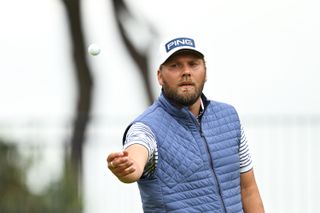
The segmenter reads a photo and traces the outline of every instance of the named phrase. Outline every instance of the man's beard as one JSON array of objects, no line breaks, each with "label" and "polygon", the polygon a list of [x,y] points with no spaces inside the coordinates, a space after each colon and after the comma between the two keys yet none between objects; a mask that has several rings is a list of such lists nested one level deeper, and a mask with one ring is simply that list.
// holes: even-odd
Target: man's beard
[{"label": "man's beard", "polygon": [[170,100],[174,103],[178,105],[186,106],[190,106],[194,104],[198,99],[201,96],[203,89],[205,81],[202,82],[198,88],[195,84],[194,87],[195,90],[192,92],[187,92],[182,94],[178,94],[178,89],[174,89],[169,86],[166,81],[164,81],[162,86],[163,88],[164,95]]}]

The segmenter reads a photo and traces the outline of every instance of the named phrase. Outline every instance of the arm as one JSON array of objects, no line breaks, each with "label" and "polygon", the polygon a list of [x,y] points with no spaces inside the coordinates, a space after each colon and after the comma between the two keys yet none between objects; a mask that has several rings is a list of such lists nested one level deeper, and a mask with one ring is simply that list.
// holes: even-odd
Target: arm
[{"label": "arm", "polygon": [[120,152],[115,152],[108,155],[107,159],[108,165],[108,167],[113,174],[121,181],[125,183],[131,183],[136,181],[140,179],[141,175],[143,174],[144,168],[147,162],[148,156],[148,149],[143,146],[139,144],[133,144],[125,149],[124,151]]},{"label": "arm", "polygon": [[243,173],[240,174],[240,182],[241,190],[242,202],[244,210],[245,213],[264,213],[264,209],[262,201],[255,179],[253,169],[252,169],[247,172]]}]

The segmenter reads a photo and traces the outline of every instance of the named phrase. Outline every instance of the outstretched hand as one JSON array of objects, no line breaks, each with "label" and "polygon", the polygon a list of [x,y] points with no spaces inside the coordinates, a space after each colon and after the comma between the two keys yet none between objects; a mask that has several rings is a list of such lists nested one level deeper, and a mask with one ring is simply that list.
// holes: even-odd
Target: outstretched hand
[{"label": "outstretched hand", "polygon": [[120,179],[136,171],[136,169],[134,166],[134,161],[128,157],[129,153],[126,151],[122,151],[120,152],[116,152],[109,154],[107,158],[108,166],[109,170],[116,176]]},{"label": "outstretched hand", "polygon": [[148,155],[148,150],[143,146],[139,144],[134,144],[126,148],[126,150],[119,152],[114,152],[108,155],[107,160],[109,170],[121,181],[125,183],[131,183],[136,181],[139,180],[142,175],[147,161]]}]

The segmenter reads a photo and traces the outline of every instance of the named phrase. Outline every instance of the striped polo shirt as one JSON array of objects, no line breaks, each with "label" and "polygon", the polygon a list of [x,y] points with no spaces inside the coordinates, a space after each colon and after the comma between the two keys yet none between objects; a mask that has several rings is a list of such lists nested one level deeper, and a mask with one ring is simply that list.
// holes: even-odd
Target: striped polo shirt
[{"label": "striped polo shirt", "polygon": [[[154,134],[150,128],[146,125],[142,123],[138,122],[132,125],[129,129],[126,135],[126,139],[123,148],[124,149],[134,144],[139,144],[145,147],[148,151],[148,159],[142,177],[149,177],[154,171],[157,165],[158,157],[157,142]],[[239,149],[240,163],[240,173],[244,173],[252,169],[253,166],[248,144],[242,125],[241,126],[241,136]],[[202,100],[201,103],[201,109],[198,118],[199,120],[201,116],[204,108]]]},{"label": "striped polo shirt", "polygon": [[[139,144],[145,147],[148,151],[148,159],[142,177],[147,177],[151,175],[155,169],[157,165],[158,157],[157,144],[155,136],[149,127],[142,123],[134,123],[130,128],[127,133],[125,143],[123,149],[125,149],[130,146],[134,144]],[[246,137],[244,133],[243,127],[241,125],[241,137],[239,149],[240,161],[240,173],[248,172],[253,166],[248,144]]]}]

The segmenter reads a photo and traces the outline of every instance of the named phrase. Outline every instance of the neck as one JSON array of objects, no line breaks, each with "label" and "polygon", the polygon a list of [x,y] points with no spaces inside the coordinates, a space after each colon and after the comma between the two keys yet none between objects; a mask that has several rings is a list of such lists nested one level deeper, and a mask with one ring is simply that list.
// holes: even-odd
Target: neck
[{"label": "neck", "polygon": [[188,106],[189,111],[195,116],[198,116],[200,111],[201,105],[201,97],[199,97],[197,101],[192,105]]}]

